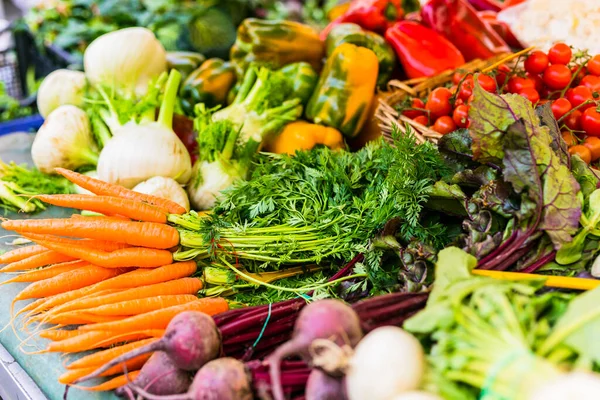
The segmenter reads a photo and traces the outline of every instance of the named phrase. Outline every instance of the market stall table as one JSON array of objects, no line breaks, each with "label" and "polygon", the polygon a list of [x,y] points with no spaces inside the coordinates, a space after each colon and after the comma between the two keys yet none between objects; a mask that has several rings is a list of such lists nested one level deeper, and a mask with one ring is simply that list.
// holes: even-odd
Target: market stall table
[{"label": "market stall table", "polygon": [[[64,386],[58,382],[58,378],[65,370],[63,366],[67,360],[64,355],[56,353],[37,355],[27,355],[19,349],[21,342],[15,335],[12,329],[6,328],[0,335],[0,397],[4,400],[59,400],[63,398]],[[31,163],[30,151],[33,135],[21,133],[0,136],[0,159],[20,163]],[[4,327],[10,320],[10,305],[13,299],[27,284],[12,284],[0,287],[0,326]],[[112,394],[89,392],[72,389],[69,393],[69,400],[107,400],[118,398]],[[35,218],[64,217],[69,216],[72,212],[68,210],[53,208],[33,216],[11,214],[10,218]],[[36,338],[29,342],[30,346],[24,346],[24,350],[28,352],[43,349],[48,341]],[[4,236],[9,234],[0,228],[0,251],[15,248],[6,244],[14,240],[13,236]],[[11,277],[4,274],[0,276],[0,283]],[[23,340],[29,335],[19,330],[19,335]],[[19,302],[16,306],[17,310],[24,306],[27,302]]]}]

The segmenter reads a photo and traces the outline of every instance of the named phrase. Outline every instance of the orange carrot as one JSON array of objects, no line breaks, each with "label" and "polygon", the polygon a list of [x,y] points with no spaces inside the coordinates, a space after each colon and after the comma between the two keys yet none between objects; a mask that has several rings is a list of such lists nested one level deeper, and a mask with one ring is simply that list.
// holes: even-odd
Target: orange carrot
[{"label": "orange carrot", "polygon": [[137,315],[178,305],[186,304],[198,300],[198,297],[193,295],[172,295],[168,296],[161,296],[149,297],[141,299],[129,300],[88,309],[82,311],[86,313],[99,316],[122,316],[126,315],[130,316]]},{"label": "orange carrot", "polygon": [[11,272],[29,270],[49,265],[71,261],[78,259],[52,250],[47,250],[45,252],[31,256],[28,258],[18,261],[9,264],[0,270],[0,272]]},{"label": "orange carrot", "polygon": [[117,316],[101,316],[87,313],[83,311],[75,311],[52,315],[42,319],[44,323],[63,325],[78,325],[110,322],[122,320],[130,316],[129,315]]},{"label": "orange carrot", "polygon": [[[139,356],[111,368],[99,375],[101,377],[106,377],[121,373],[126,369],[128,371],[141,369],[147,360],[150,358],[151,354],[144,354]],[[58,378],[59,383],[64,384],[70,384],[74,382],[78,379],[93,373],[98,367],[92,367],[90,368],[84,368],[68,370]]]},{"label": "orange carrot", "polygon": [[107,196],[101,196],[81,194],[59,194],[55,195],[39,195],[34,197],[44,202],[57,206],[90,211],[108,215],[122,215],[133,220],[150,222],[167,223],[167,214],[156,207],[149,204],[129,199]]},{"label": "orange carrot", "polygon": [[47,234],[105,240],[158,249],[168,249],[179,245],[179,233],[175,228],[168,225],[150,222],[123,221],[106,218],[100,218],[91,220],[81,219],[43,219],[21,220],[7,220],[1,223],[4,229],[21,233],[32,233]]},{"label": "orange carrot", "polygon": [[93,296],[87,298],[74,300],[59,306],[53,309],[52,313],[64,312],[78,310],[88,309],[104,305],[112,304],[124,301],[147,298],[154,296],[180,295],[187,294],[193,295],[202,289],[202,280],[197,278],[182,278],[159,283],[151,284],[124,290],[117,293]]},{"label": "orange carrot", "polygon": [[72,363],[67,366],[67,369],[97,368],[121,355],[130,351],[159,340],[156,338],[150,338],[133,342],[101,351],[95,352],[72,362]]},{"label": "orange carrot", "polygon": [[[173,259],[171,251],[142,247],[129,247],[109,252],[98,250],[83,246],[78,246],[75,244],[67,244],[46,240],[38,240],[37,242],[55,251],[69,256],[87,261],[92,264],[108,268],[140,267],[143,268],[155,268],[172,262]],[[72,242],[79,242],[75,240]]]},{"label": "orange carrot", "polygon": [[96,195],[107,196],[111,196],[129,199],[150,204],[160,208],[171,214],[184,214],[187,210],[173,201],[155,196],[140,193],[130,190],[118,185],[108,183],[76,172],[61,168],[56,168],[55,171],[76,185],[89,191]]},{"label": "orange carrot", "polygon": [[117,332],[126,332],[141,329],[165,329],[171,320],[175,316],[184,311],[200,311],[210,315],[214,315],[228,310],[228,303],[222,298],[202,298],[186,304],[170,307],[127,318],[119,321],[86,325],[80,326],[77,330],[84,331],[99,331],[104,332],[108,331]]},{"label": "orange carrot", "polygon": [[82,246],[90,248],[109,252],[117,250],[132,247],[127,244],[104,240],[84,239],[71,239],[59,236],[31,233],[27,233],[23,236],[35,242],[42,240],[48,240],[59,243],[71,245]]},{"label": "orange carrot", "polygon": [[51,278],[65,272],[71,271],[90,264],[87,262],[79,260],[75,261],[71,261],[52,265],[48,267],[41,269],[29,271],[3,282],[0,285],[17,282],[36,282],[42,280]]},{"label": "orange carrot", "polygon": [[73,214],[70,218],[72,219],[87,220],[87,221],[94,220],[110,220],[121,221],[125,220],[126,221],[130,221],[131,219],[127,217],[119,215],[113,215],[109,216],[101,215],[93,215],[93,216],[77,214]]},{"label": "orange carrot", "polygon": [[128,371],[127,375],[121,375],[108,381],[98,385],[92,387],[80,386],[73,386],[81,390],[90,391],[111,391],[126,385],[130,382],[136,379],[140,372],[139,370],[130,372]]},{"label": "orange carrot", "polygon": [[53,341],[59,341],[63,340],[77,336],[81,334],[81,332],[74,330],[52,329],[48,329],[40,332],[39,335],[41,337]]},{"label": "orange carrot", "polygon": [[149,338],[160,338],[164,334],[164,330],[140,330],[125,333],[108,331],[92,332],[88,332],[60,341],[50,343],[45,350],[39,353],[52,352],[62,352],[69,353],[86,351],[101,348],[108,348],[115,344],[125,342]]},{"label": "orange carrot", "polygon": [[39,245],[29,245],[23,247],[12,250],[0,255],[0,264],[6,264],[15,262],[23,260],[31,256],[39,254],[49,250]]}]

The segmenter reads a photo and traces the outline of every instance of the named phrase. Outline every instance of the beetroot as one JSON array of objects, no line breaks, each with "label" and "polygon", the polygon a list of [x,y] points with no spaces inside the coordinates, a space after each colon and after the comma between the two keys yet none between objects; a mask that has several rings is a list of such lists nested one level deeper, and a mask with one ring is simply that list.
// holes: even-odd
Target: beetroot
[{"label": "beetroot", "polygon": [[306,387],[305,400],[347,400],[345,393],[345,386],[343,383],[342,379],[332,377],[321,370],[315,369],[310,374]]},{"label": "beetroot", "polygon": [[164,351],[178,368],[185,371],[196,371],[209,361],[218,357],[221,351],[221,337],[213,318],[201,312],[187,311],[179,314],[171,320],[162,338],[158,341],[131,351],[116,358],[101,367],[91,374],[79,379],[75,383],[98,377],[101,373],[119,364],[145,353],[159,351]]},{"label": "beetroot", "polygon": [[299,355],[305,360],[310,360],[309,347],[315,339],[328,339],[340,346],[347,345],[353,347],[359,342],[363,335],[358,315],[351,307],[339,300],[325,299],[309,304],[301,311],[295,324],[291,340],[283,344],[267,359],[270,368],[273,396],[275,400],[285,400],[281,382],[280,364],[282,359],[294,355]]},{"label": "beetroot", "polygon": [[[177,368],[169,356],[164,352],[159,351],[154,353],[141,369],[140,373],[133,382],[134,385],[142,388],[149,393],[159,395],[168,395],[185,393],[189,388],[192,382],[191,375],[187,372]],[[122,397],[127,393],[124,388],[116,389],[116,394]]]},{"label": "beetroot", "polygon": [[133,385],[128,386],[139,395],[148,400],[253,400],[253,395],[249,376],[244,364],[236,359],[226,357],[211,361],[202,367],[197,373],[187,393],[179,395],[165,396],[159,396],[151,394],[140,388]]}]

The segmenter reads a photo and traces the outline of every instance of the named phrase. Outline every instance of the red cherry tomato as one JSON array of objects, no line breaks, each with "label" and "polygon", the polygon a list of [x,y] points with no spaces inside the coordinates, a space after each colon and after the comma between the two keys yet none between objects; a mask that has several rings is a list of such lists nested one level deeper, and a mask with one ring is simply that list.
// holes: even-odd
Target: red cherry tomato
[{"label": "red cherry tomato", "polygon": [[452,111],[452,107],[450,103],[450,98],[453,96],[449,89],[441,87],[435,89],[429,94],[427,103],[426,103],[425,107],[430,113],[431,118],[437,119],[442,116],[446,116],[450,115]]},{"label": "red cherry tomato", "polygon": [[514,76],[509,79],[508,84],[508,92],[513,93],[517,93],[521,92],[524,88],[535,88],[535,83],[533,80],[516,76]]},{"label": "red cherry tomato", "polygon": [[572,53],[571,48],[567,45],[563,43],[558,43],[551,47],[548,53],[548,59],[551,64],[563,65],[567,65],[571,61]]},{"label": "red cherry tomato", "polygon": [[532,74],[541,74],[547,67],[549,63],[549,58],[544,52],[540,51],[533,51],[524,62],[524,66],[526,71]]},{"label": "red cherry tomato", "polygon": [[533,88],[526,88],[519,92],[518,94],[524,97],[530,101],[534,106],[540,99],[539,93]]},{"label": "red cherry tomato", "polygon": [[457,128],[456,124],[450,116],[440,116],[435,122],[432,128],[435,131],[443,135],[450,133],[456,130]]},{"label": "red cherry tomato", "polygon": [[563,89],[570,83],[572,76],[571,72],[566,65],[559,64],[555,64],[549,66],[545,71],[543,75],[543,80],[546,85],[550,88],[555,90],[559,90]]},{"label": "red cherry tomato", "polygon": [[600,137],[600,113],[594,108],[588,108],[581,117],[581,128],[585,131],[588,136]]},{"label": "red cherry tomato", "polygon": [[473,92],[474,82],[472,77],[471,76],[464,79],[460,85],[458,93],[458,98],[463,99],[461,100],[465,101],[471,96]]},{"label": "red cherry tomato", "polygon": [[561,122],[565,125],[571,130],[576,131],[581,130],[581,118],[582,114],[581,111],[577,110],[572,110]]},{"label": "red cherry tomato", "polygon": [[596,76],[600,76],[600,55],[595,55],[592,59],[588,61],[587,66],[588,72],[593,75]]},{"label": "red cherry tomato", "polygon": [[532,80],[534,83],[534,87],[538,92],[542,91],[544,87],[544,83],[542,78],[540,75],[527,73],[526,75],[528,79]]},{"label": "red cherry tomato", "polygon": [[510,76],[511,70],[507,65],[503,64],[497,68],[495,77],[496,83],[498,88],[503,88],[507,85],[509,74]]},{"label": "red cherry tomato", "polygon": [[574,82],[575,81],[579,82],[582,79],[587,75],[587,71],[586,67],[584,67],[580,69],[580,65],[576,65],[571,68],[571,72],[573,76],[575,76]]},{"label": "red cherry tomato", "polygon": [[418,98],[414,98],[413,100],[412,98],[410,109],[406,109],[401,113],[408,118],[413,119],[421,115],[425,115],[425,106],[424,102],[420,99]]},{"label": "red cherry tomato", "polygon": [[463,104],[464,105],[460,105],[454,109],[453,116],[453,120],[457,127],[462,128],[466,128],[468,123],[468,114],[469,108],[468,106]]},{"label": "red cherry tomato", "polygon": [[453,74],[452,81],[453,84],[457,85],[468,75],[471,73],[463,71],[458,71]]},{"label": "red cherry tomato", "polygon": [[413,121],[420,124],[425,126],[429,126],[429,121],[426,115],[420,115],[413,119]]},{"label": "red cherry tomato", "polygon": [[591,136],[585,139],[583,145],[587,147],[591,152],[592,157],[592,161],[597,161],[600,157],[600,138]]},{"label": "red cherry tomato", "polygon": [[495,93],[497,88],[496,81],[491,76],[483,74],[479,74],[477,77],[477,80],[480,86],[486,91],[491,93]]},{"label": "red cherry tomato", "polygon": [[580,85],[586,86],[587,87],[593,92],[600,92],[600,77],[593,75],[587,75],[581,80]]},{"label": "red cherry tomato", "polygon": [[554,116],[557,121],[559,119],[572,109],[572,106],[568,99],[564,98],[560,98],[558,99],[553,101],[551,107]]},{"label": "red cherry tomato", "polygon": [[[578,86],[569,90],[567,93],[567,98],[573,107],[577,107],[587,101],[593,101],[594,99],[591,91],[588,87],[584,86]],[[593,106],[593,104],[589,104],[586,108]]]}]

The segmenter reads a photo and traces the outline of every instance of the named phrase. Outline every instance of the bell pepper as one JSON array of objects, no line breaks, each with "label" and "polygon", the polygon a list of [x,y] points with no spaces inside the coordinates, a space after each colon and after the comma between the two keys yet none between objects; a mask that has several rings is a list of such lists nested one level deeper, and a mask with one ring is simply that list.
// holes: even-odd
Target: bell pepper
[{"label": "bell pepper", "polygon": [[479,17],[475,9],[465,0],[431,0],[421,8],[421,13],[424,24],[447,38],[461,51],[467,62],[475,59],[488,59],[495,55],[510,52],[509,46],[486,22]]},{"label": "bell pepper", "polygon": [[354,137],[359,133],[367,118],[371,102],[375,91],[378,72],[378,58],[372,50],[347,43],[343,43],[337,47],[328,58],[316,88],[306,108],[306,117],[313,122],[336,128],[348,137]]},{"label": "bell pepper", "polygon": [[175,69],[179,71],[184,78],[197,68],[204,62],[206,58],[202,54],[194,52],[177,51],[173,52],[167,52],[166,56],[168,69]]},{"label": "bell pepper", "polygon": [[468,0],[471,5],[478,11],[490,11],[497,12],[501,11],[503,7],[503,2],[496,0]]},{"label": "bell pepper", "polygon": [[293,90],[294,96],[300,99],[303,106],[305,106],[312,94],[317,84],[319,77],[313,68],[307,62],[300,62],[287,65],[278,71],[282,73],[290,79],[293,83]]},{"label": "bell pepper", "polygon": [[266,64],[273,69],[277,69],[291,63],[303,61],[309,63],[316,71],[320,70],[325,51],[324,46],[317,32],[310,26],[296,22],[280,20],[262,20],[250,18],[244,20],[238,29],[237,39],[230,52],[230,58],[239,76],[242,76],[250,63],[259,63]]},{"label": "bell pepper", "polygon": [[209,107],[226,104],[227,94],[236,82],[236,74],[232,64],[217,58],[213,58],[204,62],[200,67],[195,70],[184,80],[181,91],[182,105],[185,111],[189,113],[193,110],[194,105],[198,103],[204,103]]},{"label": "bell pepper", "polygon": [[296,121],[286,125],[282,132],[274,138],[267,141],[265,145],[265,151],[280,154],[289,154],[293,155],[296,151],[309,150],[319,145],[323,145],[333,149],[341,149],[345,147],[344,139],[341,133],[337,130],[333,128],[311,123],[304,121]]},{"label": "bell pepper", "polygon": [[377,139],[382,136],[382,131],[379,125],[379,122],[375,116],[379,105],[380,95],[375,95],[371,103],[368,116],[366,121],[358,136],[355,137],[348,140],[348,144],[352,150],[358,150],[363,147],[369,142]]},{"label": "bell pepper", "polygon": [[412,79],[414,78],[434,76],[443,71],[450,69],[455,69],[461,66],[465,63],[465,59],[459,50],[449,41],[441,35],[434,31],[416,22],[410,21],[401,21],[386,31],[385,38],[393,47],[407,76]]},{"label": "bell pepper", "polygon": [[375,53],[379,61],[379,73],[377,83],[380,87],[386,85],[390,78],[396,64],[396,57],[393,49],[386,41],[383,37],[373,32],[363,30],[358,24],[345,23],[336,26],[330,32],[326,41],[326,51],[327,55],[332,54],[336,47],[343,43],[349,43],[368,48]]},{"label": "bell pepper", "polygon": [[351,4],[351,0],[343,0],[337,2],[339,3],[335,5],[328,10],[326,14],[327,16],[328,21],[332,22],[347,12]]},{"label": "bell pepper", "polygon": [[511,48],[518,49],[523,49],[524,47],[512,32],[509,26],[505,22],[497,20],[497,13],[492,11],[480,11],[478,14],[482,19],[486,21]]},{"label": "bell pepper", "polygon": [[525,2],[527,0],[505,0],[502,6],[503,10],[504,9],[521,4]]}]

